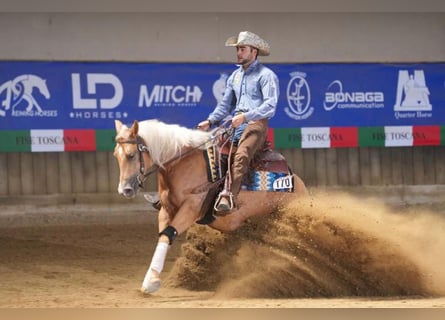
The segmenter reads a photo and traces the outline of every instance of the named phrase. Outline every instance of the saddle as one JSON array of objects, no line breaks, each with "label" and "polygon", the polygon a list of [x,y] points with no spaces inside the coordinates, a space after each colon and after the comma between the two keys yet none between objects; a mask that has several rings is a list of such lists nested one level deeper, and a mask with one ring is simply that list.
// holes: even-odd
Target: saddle
[{"label": "saddle", "polygon": [[[249,166],[247,173],[243,179],[242,190],[253,191],[293,192],[293,174],[284,156],[271,148],[271,143],[267,140],[263,147],[254,156]],[[207,165],[208,183],[206,187],[208,190],[201,209],[201,219],[196,223],[205,224],[209,224],[215,219],[214,214],[214,204],[219,193],[223,188],[229,166],[228,162],[230,150],[233,154],[236,150],[235,146],[231,148],[226,144],[222,144],[212,146],[203,151]],[[200,192],[204,191],[201,188]]]}]

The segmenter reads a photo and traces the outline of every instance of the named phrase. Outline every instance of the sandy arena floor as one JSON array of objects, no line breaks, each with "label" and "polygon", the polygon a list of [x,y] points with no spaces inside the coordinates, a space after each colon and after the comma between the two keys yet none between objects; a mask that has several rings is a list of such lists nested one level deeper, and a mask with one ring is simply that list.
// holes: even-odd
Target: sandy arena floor
[{"label": "sandy arena floor", "polygon": [[162,277],[164,286],[154,295],[141,295],[139,289],[153,252],[157,238],[156,213],[137,205],[99,206],[60,205],[42,207],[0,205],[0,308],[21,308],[42,307],[57,308],[78,307],[82,308],[125,307],[189,308],[204,307],[245,308],[441,308],[445,307],[445,225],[444,206],[439,204],[392,208],[375,201],[370,201],[339,194],[315,194],[308,201],[298,202],[264,221],[255,221],[232,234],[220,234],[207,227],[196,226],[186,235],[181,235],[170,249]]}]

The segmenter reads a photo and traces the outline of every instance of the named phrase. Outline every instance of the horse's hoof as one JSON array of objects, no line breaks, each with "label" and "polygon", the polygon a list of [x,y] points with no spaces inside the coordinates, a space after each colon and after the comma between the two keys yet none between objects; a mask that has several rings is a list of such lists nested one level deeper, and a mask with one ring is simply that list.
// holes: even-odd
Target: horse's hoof
[{"label": "horse's hoof", "polygon": [[144,198],[151,204],[152,204],[152,207],[157,210],[160,210],[161,206],[159,195],[157,192],[150,192],[146,194],[144,194]]},{"label": "horse's hoof", "polygon": [[161,282],[160,279],[151,279],[147,287],[142,286],[141,289],[140,289],[143,294],[150,294],[155,292],[158,291],[161,286]]}]

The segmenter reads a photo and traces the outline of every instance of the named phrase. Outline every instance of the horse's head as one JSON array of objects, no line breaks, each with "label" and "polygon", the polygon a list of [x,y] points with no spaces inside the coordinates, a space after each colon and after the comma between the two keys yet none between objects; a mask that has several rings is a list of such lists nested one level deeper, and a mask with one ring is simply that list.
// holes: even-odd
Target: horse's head
[{"label": "horse's head", "polygon": [[47,99],[49,99],[51,95],[50,94],[46,81],[45,79],[43,82],[42,80],[38,86],[38,88],[41,94]]},{"label": "horse's head", "polygon": [[142,154],[137,147],[141,140],[138,136],[138,132],[139,126],[138,121],[134,121],[133,125],[129,128],[120,121],[115,119],[116,135],[116,145],[114,151],[114,155],[118,162],[120,172],[118,189],[118,193],[128,198],[134,198],[136,195],[139,188],[140,182],[138,179],[142,168],[143,171],[143,161],[141,161]]}]

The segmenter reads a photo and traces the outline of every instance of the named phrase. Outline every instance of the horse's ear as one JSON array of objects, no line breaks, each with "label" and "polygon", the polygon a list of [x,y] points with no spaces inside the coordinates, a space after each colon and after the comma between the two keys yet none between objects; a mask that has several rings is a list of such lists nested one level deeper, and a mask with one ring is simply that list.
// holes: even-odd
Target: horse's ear
[{"label": "horse's ear", "polygon": [[123,124],[122,123],[120,120],[115,120],[115,125],[116,131],[118,134],[121,130]]},{"label": "horse's ear", "polygon": [[138,133],[139,125],[137,120],[134,120],[132,127],[130,129],[132,133],[132,134],[136,136]]}]

